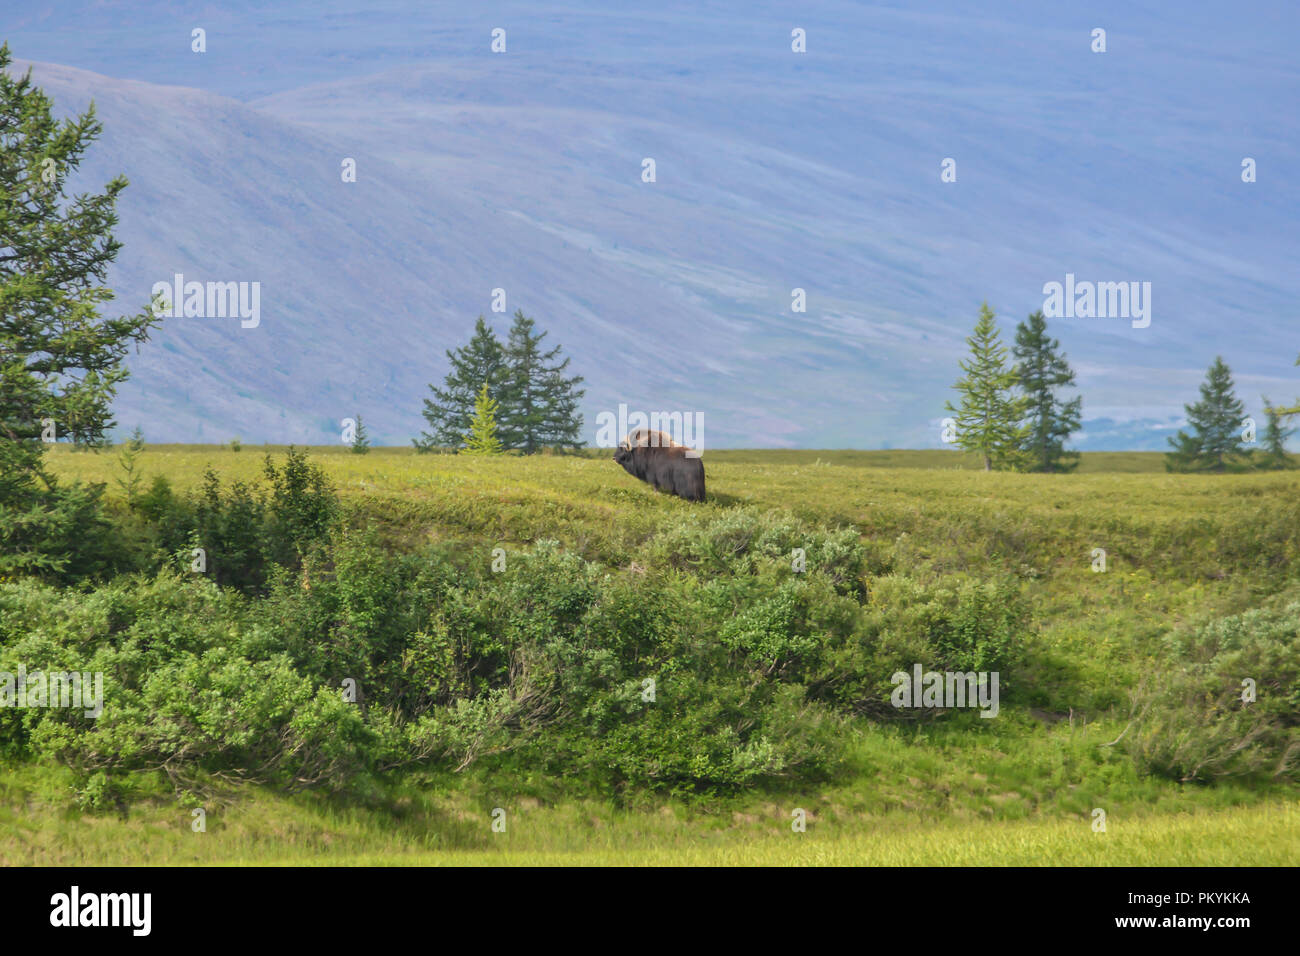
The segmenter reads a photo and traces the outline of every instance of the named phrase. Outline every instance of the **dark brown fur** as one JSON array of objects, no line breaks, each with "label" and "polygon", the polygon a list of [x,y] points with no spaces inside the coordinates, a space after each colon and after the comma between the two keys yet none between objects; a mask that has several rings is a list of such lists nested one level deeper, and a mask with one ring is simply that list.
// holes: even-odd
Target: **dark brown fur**
[{"label": "dark brown fur", "polygon": [[698,457],[687,457],[690,449],[680,446],[670,447],[637,447],[618,451],[614,458],[628,473],[660,490],[665,491],[687,500],[703,502],[705,498],[705,476],[702,460]]}]

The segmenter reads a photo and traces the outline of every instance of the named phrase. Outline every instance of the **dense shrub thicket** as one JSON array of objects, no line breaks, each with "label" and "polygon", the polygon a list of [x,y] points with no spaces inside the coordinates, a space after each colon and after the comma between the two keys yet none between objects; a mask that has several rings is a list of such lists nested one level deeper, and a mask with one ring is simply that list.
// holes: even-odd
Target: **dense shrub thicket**
[{"label": "dense shrub thicket", "polygon": [[[473,766],[546,774],[604,794],[641,790],[710,793],[786,779],[814,780],[832,775],[843,759],[853,720],[932,721],[939,713],[889,705],[896,670],[999,671],[1002,707],[1087,696],[1033,636],[1020,575],[910,575],[909,539],[864,539],[855,528],[828,528],[780,511],[739,506],[682,511],[613,564],[543,540],[501,551],[482,536],[400,548],[373,526],[343,519],[331,483],[303,454],[291,452],[279,467],[268,458],[261,484],[223,483],[210,472],[196,493],[179,497],[160,478],[111,522],[99,517],[94,527],[118,538],[117,575],[70,588],[57,574],[0,580],[0,670],[103,672],[105,706],[97,720],[71,708],[0,708],[0,748],[9,759],[57,759],[76,770],[87,804],[115,802],[132,771],[164,772],[182,789],[217,780],[254,781],[288,789],[348,789],[399,766],[461,770]],[[1170,637],[1159,683],[1138,690],[1134,721],[1123,742],[1143,772],[1197,781],[1242,774],[1295,777],[1299,605]],[[1261,703],[1244,709],[1231,700],[1247,676],[1257,676]],[[204,571],[192,571],[195,547],[206,553]]]},{"label": "dense shrub thicket", "polygon": [[[547,540],[497,559],[485,546],[448,543],[395,555],[371,531],[339,527],[327,482],[299,455],[280,468],[266,464],[268,493],[237,484],[224,491],[212,474],[196,497],[180,501],[161,482],[137,500],[138,536],[162,554],[177,548],[180,558],[155,573],[123,576],[83,594],[29,579],[0,589],[0,669],[103,671],[106,706],[98,719],[64,708],[0,711],[0,737],[11,756],[56,757],[81,772],[92,795],[111,791],[111,780],[125,771],[160,769],[185,786],[205,774],[296,787],[346,787],[360,775],[421,762],[461,769],[484,759],[514,761],[616,792],[629,786],[691,791],[729,788],[795,774],[814,777],[832,772],[841,754],[844,719],[855,713],[904,716],[886,705],[892,672],[920,663],[929,668],[994,669],[1014,666],[1024,628],[1012,589],[971,584],[929,593],[882,578],[883,603],[872,598],[856,531],[811,529],[796,520],[742,509],[686,521],[650,541],[640,563],[617,569],[585,560]],[[188,573],[190,544],[207,550],[207,574]]]},{"label": "dense shrub thicket", "polygon": [[259,488],[237,480],[224,489],[216,472],[207,469],[199,492],[183,497],[175,495],[165,477],[157,476],[148,491],[133,500],[124,522],[123,546],[118,557],[119,570],[155,570],[163,565],[191,568],[196,548],[202,548],[203,573],[219,585],[234,587],[247,594],[264,593],[272,568],[297,568],[310,550],[325,540],[339,513],[336,495],[323,471],[308,461],[306,454],[291,448],[279,468],[268,455],[263,466],[264,486]]}]

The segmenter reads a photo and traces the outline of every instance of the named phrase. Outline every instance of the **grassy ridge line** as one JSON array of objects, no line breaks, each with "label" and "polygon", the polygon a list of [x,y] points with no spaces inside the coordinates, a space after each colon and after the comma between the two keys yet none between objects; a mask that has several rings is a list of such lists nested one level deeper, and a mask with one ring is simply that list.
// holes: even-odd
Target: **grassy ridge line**
[{"label": "grassy ridge line", "polygon": [[[751,464],[825,466],[829,465],[862,468],[902,468],[980,471],[982,466],[978,458],[959,451],[939,449],[862,450],[846,449],[713,449],[706,452],[709,461],[731,464]],[[1083,452],[1076,473],[1165,473],[1164,452]],[[238,454],[258,458],[267,453],[282,455],[290,446],[277,444],[245,445],[239,453],[231,452],[228,444],[149,444],[149,451],[161,454]],[[370,456],[433,460],[455,458],[449,455],[417,456],[412,448],[400,446],[373,446]],[[312,456],[351,456],[350,448],[340,445],[305,446]],[[582,451],[579,457],[604,461],[612,458],[612,450],[589,448]],[[55,454],[71,453],[68,445],[55,445]]]},{"label": "grassy ridge line", "polygon": [[[1139,515],[1150,520],[1240,517],[1243,504],[1268,505],[1293,499],[1300,488],[1300,474],[1279,472],[1218,476],[1143,474],[1097,470],[1071,475],[1050,476],[896,466],[858,467],[815,465],[814,452],[800,452],[804,462],[776,461],[790,452],[709,452],[710,505],[725,507],[742,503],[788,508],[817,516],[867,520],[879,509],[902,509],[923,516],[927,505],[975,507],[982,515],[1025,514],[1051,515],[1094,503],[1109,516]],[[625,507],[692,506],[652,492],[609,461],[555,456],[480,458],[448,455],[418,456],[405,449],[382,449],[362,457],[329,447],[310,450],[345,495],[360,497],[375,491],[409,492],[417,501],[467,493],[496,502],[512,503],[545,495],[596,510],[603,517]],[[205,469],[211,466],[224,480],[261,481],[263,450],[234,452],[222,446],[150,446],[140,460],[144,489],[155,475],[164,475],[178,492],[199,486]],[[121,497],[115,481],[121,474],[114,453],[78,453],[60,445],[48,458],[51,468],[64,478],[108,483],[110,496]]]},{"label": "grassy ridge line", "polygon": [[[447,455],[417,456],[409,449],[382,449],[363,457],[329,446],[312,451],[360,520],[376,519],[406,537],[473,536],[503,542],[555,538],[589,558],[624,564],[628,550],[681,516],[715,514],[739,504],[786,510],[817,525],[853,525],[869,537],[893,540],[908,533],[908,549],[938,573],[1011,561],[1029,563],[1042,572],[1057,566],[1087,572],[1093,547],[1106,548],[1111,571],[1145,570],[1187,582],[1221,579],[1228,570],[1258,570],[1258,556],[1267,550],[1266,571],[1282,570],[1294,554],[1300,517],[1300,472],[1213,476],[1092,472],[1051,476],[917,468],[818,466],[815,452],[709,452],[707,465],[710,502],[702,507],[653,492],[608,461],[552,456],[484,459]],[[237,478],[261,485],[262,452],[214,446],[153,446],[140,458],[144,486],[164,474],[178,492],[195,488],[210,465],[228,482]],[[62,477],[108,483],[110,496],[120,497],[116,455],[76,453],[61,445],[49,456],[52,469]],[[806,464],[767,463],[768,457],[800,455]],[[855,456],[902,454],[852,451]],[[915,452],[919,455],[955,455],[949,452]]]},{"label": "grassy ridge line", "polygon": [[[890,450],[725,449],[709,451],[707,457],[727,463],[757,463],[779,465],[832,465],[865,468],[906,468],[981,471],[982,467],[978,457],[957,451],[940,449]],[[1076,473],[1165,473],[1164,454],[1160,452],[1083,452]]]}]

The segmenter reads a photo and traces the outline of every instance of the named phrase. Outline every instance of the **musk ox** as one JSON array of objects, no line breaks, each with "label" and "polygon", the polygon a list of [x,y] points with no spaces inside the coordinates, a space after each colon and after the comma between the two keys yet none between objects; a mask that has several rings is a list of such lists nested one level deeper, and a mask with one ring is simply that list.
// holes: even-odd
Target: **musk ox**
[{"label": "musk ox", "polygon": [[628,473],[662,491],[666,491],[687,500],[701,502],[705,501],[705,475],[701,458],[687,456],[692,450],[680,445],[660,447],[638,445],[633,447],[619,449],[614,458]]}]

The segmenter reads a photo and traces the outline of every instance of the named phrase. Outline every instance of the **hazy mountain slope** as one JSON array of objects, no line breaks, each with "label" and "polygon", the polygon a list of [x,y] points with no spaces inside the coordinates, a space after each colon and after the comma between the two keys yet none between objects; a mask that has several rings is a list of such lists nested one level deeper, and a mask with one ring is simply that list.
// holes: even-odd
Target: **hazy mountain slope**
[{"label": "hazy mountain slope", "polygon": [[[1007,326],[1042,304],[1042,283],[1065,278],[1152,282],[1152,326],[1138,331],[1121,318],[1053,322],[1081,375],[1090,447],[1159,447],[1217,351],[1227,356],[1251,409],[1261,391],[1285,401],[1297,391],[1296,187],[1285,166],[1296,151],[1295,15],[1249,6],[1228,25],[1192,7],[1175,22],[1116,4],[1107,16],[1109,52],[1088,51],[1089,20],[1014,3],[977,17],[952,4],[926,10],[827,4],[810,17],[777,7],[667,7],[610,14],[582,4],[548,15],[517,4],[432,13],[381,3],[361,19],[329,5],[286,4],[275,29],[257,28],[250,10],[190,19],[161,4],[134,34],[66,43],[73,57],[152,78],[265,97],[248,102],[42,66],[40,77],[64,108],[96,95],[110,146],[92,154],[94,178],[128,172],[120,288],[143,302],[153,281],[171,276],[263,281],[262,327],[246,330],[227,320],[176,320],[132,363],[137,375],[120,401],[122,424],[143,423],[151,438],[193,436],[328,440],[341,417],[360,410],[378,440],[404,441],[418,429],[422,386],[442,372],[442,349],[459,344],[497,286],[554,334],[589,380],[587,415],[618,406],[704,410],[710,444],[931,445],[980,299],[987,297]],[[209,22],[209,54],[188,53],[189,20]],[[1259,183],[1241,184],[1238,164],[1248,154],[1260,161]],[[807,27],[809,54],[789,53],[790,25]],[[488,52],[488,31],[508,28],[508,53]],[[356,157],[360,181],[340,183],[339,161]],[[940,183],[939,161],[957,158],[958,183]],[[21,23],[39,50],[53,27]],[[658,182],[640,182],[641,158],[656,159]],[[790,312],[793,287],[807,290],[807,314]],[[165,46],[147,65],[126,54]],[[92,23],[108,8],[77,6]]]},{"label": "hazy mountain slope", "polygon": [[[203,438],[330,440],[341,418],[361,411],[376,439],[404,442],[418,426],[421,394],[443,361],[443,349],[464,339],[476,309],[487,311],[484,264],[498,264],[514,301],[530,304],[518,275],[581,274],[598,283],[603,299],[623,305],[565,323],[566,340],[604,341],[599,351],[583,349],[582,365],[597,387],[610,388],[632,371],[650,368],[655,335],[636,323],[640,302],[677,296],[653,282],[609,268],[581,249],[500,210],[489,210],[445,185],[424,182],[416,189],[365,156],[359,183],[341,183],[337,159],[318,137],[231,100],[187,90],[117,82],[63,68],[39,67],[38,80],[62,104],[80,106],[91,86],[107,132],[83,170],[83,181],[99,183],[120,169],[133,181],[122,204],[121,238],[126,243],[114,281],[123,308],[147,303],[151,286],[181,271],[187,279],[261,282],[261,324],[245,330],[235,318],[171,318],[131,362],[135,378],[122,392],[119,419],[127,426],[140,422],[155,440],[177,440],[200,432]],[[721,323],[696,304],[681,302],[663,328],[707,330]],[[541,315],[557,311],[559,301],[540,294],[529,308]],[[671,370],[663,376],[667,391],[685,375]]]}]

